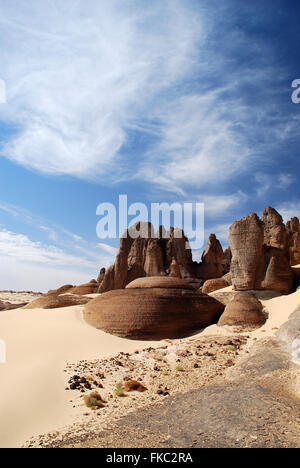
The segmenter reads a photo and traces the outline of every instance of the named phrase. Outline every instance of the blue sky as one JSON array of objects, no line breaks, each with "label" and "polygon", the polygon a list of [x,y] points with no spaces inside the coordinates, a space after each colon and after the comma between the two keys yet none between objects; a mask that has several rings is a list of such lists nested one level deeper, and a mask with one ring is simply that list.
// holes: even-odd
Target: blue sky
[{"label": "blue sky", "polygon": [[97,239],[96,233],[96,206],[103,202],[117,203],[119,194],[127,194],[130,202],[205,202],[205,233],[215,232],[225,246],[227,242],[228,227],[235,220],[253,211],[260,213],[265,206],[272,205],[280,211],[286,220],[293,215],[300,215],[298,158],[300,138],[300,105],[291,103],[292,81],[299,77],[299,2],[278,0],[244,2],[233,0],[222,2],[211,0],[63,0],[0,0],[0,78],[6,82],[7,102],[0,107],[0,289],[48,289],[64,283],[80,283],[95,277],[100,267],[112,263],[119,241]]}]

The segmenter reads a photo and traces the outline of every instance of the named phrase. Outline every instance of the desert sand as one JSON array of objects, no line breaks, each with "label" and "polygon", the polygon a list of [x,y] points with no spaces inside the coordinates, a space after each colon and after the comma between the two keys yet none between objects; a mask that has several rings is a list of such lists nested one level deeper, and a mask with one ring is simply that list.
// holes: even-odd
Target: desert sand
[{"label": "desert sand", "polygon": [[[13,447],[20,446],[32,437],[73,424],[78,416],[82,414],[82,408],[74,409],[70,401],[73,395],[65,390],[67,378],[65,372],[68,362],[72,364],[84,360],[88,361],[108,358],[121,352],[132,353],[137,350],[152,346],[156,347],[161,346],[161,342],[138,342],[121,339],[104,333],[88,326],[82,319],[82,306],[76,306],[63,309],[44,310],[40,309],[30,310],[19,309],[0,313],[0,339],[6,341],[7,351],[7,364],[0,364],[1,397],[0,404],[1,423],[0,432],[0,447]],[[274,335],[279,327],[285,322],[300,303],[300,289],[292,294],[262,301],[269,316],[267,322],[262,328],[246,334],[253,338],[259,339]],[[220,335],[233,335],[231,330],[213,325],[192,338]]]},{"label": "desert sand", "polygon": [[64,390],[66,385],[64,370],[68,361],[89,360],[97,359],[115,354],[121,351],[130,352],[145,347],[145,343],[124,340],[101,332],[88,326],[81,317],[81,306],[62,309],[44,310],[40,309],[30,310],[19,309],[0,313],[0,339],[6,342],[7,364],[0,364],[0,413],[1,417],[0,434],[0,447],[15,447],[19,446],[32,436],[49,431],[73,422],[74,412],[69,404],[70,394]]}]

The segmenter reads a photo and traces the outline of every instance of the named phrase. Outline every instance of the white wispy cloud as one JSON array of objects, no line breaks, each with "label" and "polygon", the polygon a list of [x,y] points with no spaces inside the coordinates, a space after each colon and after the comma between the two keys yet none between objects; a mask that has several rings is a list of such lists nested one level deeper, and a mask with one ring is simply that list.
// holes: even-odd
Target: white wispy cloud
[{"label": "white wispy cloud", "polygon": [[110,248],[104,244],[98,251],[96,245],[93,251],[78,246],[78,254],[73,254],[55,246],[55,245],[38,242],[32,240],[26,235],[10,231],[1,227],[0,230],[0,262],[1,266],[0,277],[0,289],[40,290],[44,292],[58,287],[64,284],[81,284],[89,281],[96,276],[101,267],[106,267],[113,263],[115,250]]},{"label": "white wispy cloud", "polygon": [[84,1],[43,1],[31,0],[22,6],[19,1],[2,2],[0,6],[0,28],[5,40],[5,46],[0,53],[0,57],[8,90],[8,103],[1,112],[3,116],[19,129],[17,134],[3,146],[2,155],[24,166],[46,173],[71,175],[86,178],[93,178],[111,170],[119,151],[127,140],[127,129],[151,117],[147,111],[159,97],[160,93],[183,77],[192,69],[196,43],[201,35],[201,26],[194,13],[179,1],[129,3],[112,0],[99,2],[94,0]]},{"label": "white wispy cloud", "polygon": [[[63,245],[66,245],[70,240],[80,244],[80,243],[84,242],[83,238],[79,235],[71,232],[63,227],[40,216],[27,209],[23,208],[23,207],[0,200],[0,211],[3,211],[11,215],[15,218],[19,218],[21,222],[38,229],[43,232],[45,232],[50,240]],[[72,243],[71,245],[77,245]]]},{"label": "white wispy cloud", "polygon": [[250,153],[247,147],[234,128],[235,120],[228,117],[228,110],[227,105],[221,103],[221,90],[197,95],[184,96],[169,104],[166,109],[160,112],[159,116],[161,123],[161,139],[158,147],[154,149],[153,154],[148,154],[148,159],[141,170],[140,175],[149,180],[155,180],[168,186],[175,183],[180,186],[185,185],[196,185],[201,186],[208,183],[215,182],[217,178],[220,184],[237,173]]},{"label": "white wispy cloud", "polygon": [[[191,186],[218,188],[248,171],[256,172],[258,163],[268,154],[268,165],[272,162],[271,150],[280,146],[292,136],[300,135],[299,114],[287,119],[284,112],[278,113],[277,92],[273,88],[274,75],[284,83],[285,74],[278,66],[273,52],[267,44],[250,40],[243,28],[230,27],[234,20],[230,2],[224,6],[203,2],[161,1],[81,0],[30,0],[25,3],[12,0],[0,3],[0,34],[3,45],[0,52],[1,71],[7,85],[7,105],[1,106],[0,117],[15,128],[15,132],[2,144],[1,155],[30,169],[50,174],[63,174],[108,182],[138,178],[157,184],[166,190],[185,196]],[[150,144],[137,155],[126,148],[132,131],[149,137]],[[291,181],[288,174],[278,181],[279,188],[285,189]],[[247,90],[257,87],[256,100],[249,102]],[[251,63],[237,61],[246,53],[252,57]],[[222,20],[228,14],[228,26]],[[262,189],[258,189],[258,196],[262,196]],[[220,26],[223,35],[220,43]]]},{"label": "white wispy cloud", "polygon": [[275,207],[278,212],[280,213],[283,218],[285,223],[286,222],[290,220],[290,219],[294,217],[298,217],[300,220],[300,202],[298,201],[292,201],[290,202],[286,202],[282,203]]},{"label": "white wispy cloud", "polygon": [[296,181],[295,177],[291,174],[287,173],[275,174],[271,174],[259,172],[255,174],[256,188],[256,192],[259,197],[263,197],[267,195],[274,187],[281,190],[285,190],[289,189],[291,185]]},{"label": "white wispy cloud", "polygon": [[[65,174],[86,179],[96,179],[105,183],[139,178],[189,200],[191,192],[206,193],[200,201],[205,201],[207,215],[211,217],[228,214],[247,201],[246,190],[233,192],[232,180],[239,186],[239,176],[249,174],[253,181],[253,190],[258,198],[264,196],[276,185],[277,189],[286,190],[294,181],[290,173],[273,176],[268,171],[278,156],[280,145],[300,134],[300,115],[287,118],[283,106],[278,113],[278,90],[273,85],[275,76],[279,83],[288,83],[288,79],[278,65],[276,56],[267,44],[250,40],[243,28],[234,27],[234,9],[230,9],[231,2],[216,7],[215,2],[184,2],[180,0],[151,1],[91,0],[29,0],[25,2],[11,0],[0,3],[1,73],[7,84],[7,104],[0,107],[0,117],[15,129],[2,144],[0,155],[28,168],[49,174]],[[67,240],[62,238],[62,229],[39,220],[40,228],[47,233],[50,241],[67,244]],[[90,248],[78,234],[64,231],[64,235],[74,242],[74,249],[88,257]],[[133,131],[146,138],[145,148],[138,154],[127,147]],[[14,206],[6,204],[3,209],[15,216],[19,215]],[[108,255],[113,253],[109,245],[105,250]],[[239,60],[249,54],[251,61]],[[256,92],[248,93],[255,86]]]},{"label": "white wispy cloud", "polygon": [[205,206],[205,213],[210,217],[215,217],[219,215],[224,215],[232,213],[236,207],[246,202],[248,199],[247,195],[241,191],[228,195],[207,195],[199,196],[199,201],[203,202]]},{"label": "white wispy cloud", "polygon": [[56,242],[58,241],[58,237],[56,232],[53,229],[46,226],[40,226],[40,229],[48,234],[50,240]]},{"label": "white wispy cloud", "polygon": [[[87,241],[77,234],[71,232],[63,227],[53,223],[21,207],[4,202],[0,202],[0,209],[18,220],[25,230],[26,225],[35,230],[35,237],[40,238],[40,232],[46,233],[46,240],[42,242],[33,240],[26,234],[9,230],[5,225],[0,224],[0,262],[1,266],[0,279],[0,289],[25,289],[46,290],[55,288],[65,283],[80,284],[88,281],[97,275],[100,268],[107,267],[114,262],[116,249],[106,244],[99,244]],[[15,279],[9,274],[5,275],[4,272],[15,271]],[[30,272],[29,278],[25,272]]]},{"label": "white wispy cloud", "polygon": [[50,289],[54,289],[64,284],[82,284],[91,278],[87,273],[71,266],[62,266],[61,268],[51,265],[46,265],[42,263],[33,263],[26,261],[21,261],[8,256],[1,256],[0,259],[1,263],[0,276],[0,286],[1,290],[14,290],[21,291],[25,290],[46,292]]},{"label": "white wispy cloud", "polygon": [[112,256],[116,256],[118,249],[111,246],[107,244],[102,243],[98,243],[97,246],[99,248],[103,250]]},{"label": "white wispy cloud", "polygon": [[46,245],[39,242],[33,242],[25,235],[2,229],[0,232],[0,256],[12,257],[17,260],[33,262],[59,266],[66,265],[72,265],[78,267],[91,269],[95,267],[95,263],[79,257],[64,252],[63,250],[51,245]]}]

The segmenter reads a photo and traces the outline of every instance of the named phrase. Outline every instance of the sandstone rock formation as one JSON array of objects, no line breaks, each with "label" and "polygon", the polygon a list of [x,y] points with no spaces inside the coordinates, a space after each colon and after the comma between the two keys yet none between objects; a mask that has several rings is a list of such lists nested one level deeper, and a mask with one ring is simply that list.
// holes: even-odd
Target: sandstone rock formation
[{"label": "sandstone rock formation", "polygon": [[188,239],[182,230],[178,229],[171,228],[170,231],[165,232],[164,228],[160,227],[159,234],[160,244],[162,248],[163,254],[164,262],[167,266],[167,273],[169,273],[171,263],[175,259],[180,268],[181,278],[190,278],[194,277],[194,265],[192,257],[192,253],[190,249],[186,248],[189,243]]},{"label": "sandstone rock formation", "polygon": [[296,216],[289,221],[287,222],[286,227],[288,240],[288,244],[290,260],[290,264],[291,266],[298,265],[300,264],[300,225],[299,220]]},{"label": "sandstone rock formation", "polygon": [[294,312],[290,315],[288,320],[281,326],[277,333],[279,340],[283,342],[285,347],[291,355],[294,363],[300,364],[300,306],[298,306]]},{"label": "sandstone rock formation", "polygon": [[278,291],[287,294],[291,292],[293,287],[293,272],[289,265],[289,258],[287,250],[287,238],[284,233],[285,231],[281,216],[273,209],[267,207],[261,221],[254,212],[230,226],[229,241],[232,254],[231,270],[232,282],[235,290],[251,290],[268,289]]},{"label": "sandstone rock formation", "polygon": [[67,291],[69,295],[70,294],[83,296],[84,295],[93,294],[97,293],[99,288],[99,284],[94,280],[92,282],[88,283],[78,286],[74,287]]},{"label": "sandstone rock formation", "polygon": [[[241,292],[232,290],[230,291],[222,291],[218,290],[211,293],[210,292],[210,296],[214,298],[225,306],[229,304],[237,294],[241,294]],[[263,301],[273,299],[282,295],[280,292],[269,290],[250,290],[246,292],[243,293],[247,294],[251,294],[255,296],[259,301]]]},{"label": "sandstone rock formation", "polygon": [[0,312],[4,311],[13,310],[20,308],[21,308],[27,305],[27,303],[14,304],[7,302],[0,301]]},{"label": "sandstone rock formation", "polygon": [[145,278],[139,278],[135,280],[125,287],[128,289],[152,289],[154,288],[173,289],[194,290],[193,286],[188,283],[187,281],[180,279],[172,277],[149,277]]},{"label": "sandstone rock formation", "polygon": [[278,291],[284,294],[288,294],[292,292],[294,275],[289,263],[288,256],[280,249],[264,246],[258,272],[258,277],[255,289],[268,289]]},{"label": "sandstone rock formation", "polygon": [[222,263],[223,261],[223,250],[221,245],[214,234],[211,234],[207,245],[205,249],[202,257],[202,261],[199,265],[197,271],[197,277],[204,279],[211,279],[218,278],[222,277],[223,273]]},{"label": "sandstone rock formation", "polygon": [[49,290],[47,294],[50,295],[59,295],[64,294],[70,291],[74,286],[72,285],[65,285],[55,290]]},{"label": "sandstone rock formation", "polygon": [[92,326],[118,336],[125,338],[143,340],[158,340],[168,338],[179,338],[217,322],[224,309],[223,305],[209,296],[193,291],[189,284],[180,279],[163,277],[139,279],[125,289],[121,290],[110,291],[93,300],[84,307],[84,319]]},{"label": "sandstone rock formation", "polygon": [[263,212],[262,220],[264,228],[264,245],[280,249],[286,253],[287,249],[287,233],[282,217],[276,210],[271,207],[266,207]]},{"label": "sandstone rock formation", "polygon": [[236,222],[230,227],[229,236],[229,241],[232,254],[231,271],[233,285],[236,290],[244,290],[255,289],[256,276],[259,263],[262,252],[263,241],[264,237],[263,224],[255,213],[251,213],[250,215]]},{"label": "sandstone rock formation", "polygon": [[229,283],[223,278],[219,278],[215,279],[207,280],[204,284],[202,288],[202,293],[207,294],[208,294],[217,290],[225,288],[229,286]]},{"label": "sandstone rock formation", "polygon": [[106,269],[104,268],[102,268],[99,274],[97,281],[98,284],[101,285],[105,275],[106,271]]},{"label": "sandstone rock formation", "polygon": [[300,267],[294,268],[296,267],[293,267],[294,277],[294,289],[297,290],[297,289],[300,285]]},{"label": "sandstone rock formation", "polygon": [[199,286],[199,281],[222,276],[222,269],[223,251],[221,246],[215,235],[211,235],[207,246],[203,255],[202,263],[193,262],[191,250],[187,248],[188,240],[182,230],[172,228],[168,232],[161,226],[157,234],[154,233],[153,226],[149,223],[138,223],[126,231],[120,242],[120,248],[114,264],[105,273],[99,288],[98,293],[104,293],[112,290],[123,289],[128,284],[137,278],[157,276],[167,276],[183,278],[195,283],[195,287]]},{"label": "sandstone rock formation", "polygon": [[232,259],[232,253],[230,247],[228,247],[228,248],[224,250],[222,263],[222,267],[223,275],[225,275],[230,272],[231,263]]},{"label": "sandstone rock formation", "polygon": [[68,307],[78,305],[84,305],[88,303],[91,299],[87,297],[80,296],[68,294],[69,295],[59,295],[61,296],[53,295],[46,295],[30,303],[23,308],[26,309],[35,309],[39,308],[46,309],[51,309]]},{"label": "sandstone rock formation", "polygon": [[176,259],[173,258],[170,268],[170,272],[169,276],[172,277],[178,278],[182,278],[180,268],[176,260]]},{"label": "sandstone rock formation", "polygon": [[287,294],[299,283],[298,277],[289,266],[300,264],[300,224],[298,218],[293,218],[284,226],[281,215],[274,209],[268,206],[264,211],[261,220],[254,212],[231,225],[229,236],[229,247],[224,252],[220,243],[214,234],[210,235],[200,263],[193,262],[191,250],[187,248],[188,240],[182,230],[172,228],[167,232],[162,226],[156,234],[151,223],[138,223],[126,231],[120,241],[120,247],[114,264],[107,269],[102,268],[97,280],[93,280],[89,283],[75,287],[68,285],[47,293],[53,295],[59,295],[67,293],[83,295],[98,293],[103,293],[113,290],[123,289],[130,283],[138,278],[158,276],[185,279],[196,289],[203,285],[205,281],[223,278],[218,284],[225,284],[224,280],[237,291],[262,290],[272,290]]},{"label": "sandstone rock formation", "polygon": [[239,293],[234,296],[233,300],[230,301],[226,307],[225,310],[218,323],[219,326],[229,325],[230,326],[239,326],[244,327],[248,329],[252,329],[259,328],[264,324],[266,320],[266,316],[263,312],[263,308],[261,303],[254,295],[246,293]]},{"label": "sandstone rock formation", "polygon": [[231,286],[232,284],[232,277],[231,272],[229,272],[222,277],[228,284],[229,285]]}]

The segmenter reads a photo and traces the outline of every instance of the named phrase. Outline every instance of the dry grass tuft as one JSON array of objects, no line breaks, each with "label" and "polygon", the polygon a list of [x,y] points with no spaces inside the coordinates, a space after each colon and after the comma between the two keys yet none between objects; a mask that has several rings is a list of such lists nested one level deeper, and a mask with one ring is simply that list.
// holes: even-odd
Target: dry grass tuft
[{"label": "dry grass tuft", "polygon": [[132,380],[128,381],[123,384],[123,389],[127,392],[137,391],[138,392],[144,392],[148,390],[142,383]]},{"label": "dry grass tuft", "polygon": [[103,400],[101,396],[98,392],[93,392],[89,395],[85,395],[83,398],[85,405],[89,408],[93,410],[97,410],[101,408],[105,407],[105,405],[106,401]]},{"label": "dry grass tuft", "polygon": [[185,372],[184,368],[182,367],[184,366],[178,365],[175,370],[178,372]]},{"label": "dry grass tuft", "polygon": [[117,397],[125,397],[127,396],[123,389],[123,383],[121,382],[117,384],[114,392]]}]

